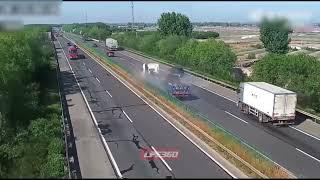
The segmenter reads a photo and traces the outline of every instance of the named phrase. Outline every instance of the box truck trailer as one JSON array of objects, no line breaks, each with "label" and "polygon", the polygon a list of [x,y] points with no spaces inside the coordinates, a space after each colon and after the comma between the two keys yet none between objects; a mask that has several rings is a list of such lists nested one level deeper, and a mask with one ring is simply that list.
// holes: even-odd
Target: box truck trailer
[{"label": "box truck trailer", "polygon": [[280,87],[264,82],[243,82],[245,83],[240,83],[240,87],[238,93],[238,100],[237,105],[243,113],[250,114],[256,116],[261,123],[265,123],[269,122],[275,125],[285,125],[294,124],[295,117],[295,113],[297,101],[297,95],[296,93]]}]

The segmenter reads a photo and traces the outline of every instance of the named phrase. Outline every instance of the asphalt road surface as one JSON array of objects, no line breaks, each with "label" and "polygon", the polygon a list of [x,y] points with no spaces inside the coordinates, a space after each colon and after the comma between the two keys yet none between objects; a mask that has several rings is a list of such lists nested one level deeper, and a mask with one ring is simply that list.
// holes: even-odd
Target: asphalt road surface
[{"label": "asphalt road surface", "polygon": [[[198,110],[202,115],[207,117],[211,121],[217,123],[258,150],[277,163],[294,173],[297,177],[312,178],[320,177],[320,142],[319,140],[306,135],[291,128],[281,127],[275,127],[271,125],[258,123],[258,121],[251,116],[242,114],[237,108],[235,103],[220,96],[196,86],[191,85],[191,89],[192,97],[182,102]],[[137,73],[142,73],[142,65],[147,59],[136,55],[132,56],[128,51],[117,51],[111,59],[120,63],[125,67]],[[150,79],[161,88],[165,89],[165,88],[160,81],[166,81],[166,77],[168,73],[168,67],[160,64],[160,73],[155,77],[147,77]],[[88,43],[95,43],[100,46],[95,49],[105,53],[105,48],[103,47],[103,43],[99,43],[92,41]],[[179,80],[184,83],[188,83],[188,75],[187,75]]]},{"label": "asphalt road surface", "polygon": [[[227,173],[174,128],[156,112],[152,108],[147,105],[132,92],[111,75],[102,67],[88,56],[79,50],[85,57],[84,59],[70,60],[70,64],[74,70],[80,84],[92,110],[98,122],[104,136],[118,165],[122,175],[126,178],[165,178],[170,176],[177,178],[232,178]],[[160,160],[146,160],[141,157],[141,152],[145,149],[152,147],[157,149],[166,148],[172,148],[178,150],[179,154],[178,159],[165,160],[168,166],[164,165]],[[61,43],[64,51],[67,55],[67,41],[63,38],[57,38]]]}]

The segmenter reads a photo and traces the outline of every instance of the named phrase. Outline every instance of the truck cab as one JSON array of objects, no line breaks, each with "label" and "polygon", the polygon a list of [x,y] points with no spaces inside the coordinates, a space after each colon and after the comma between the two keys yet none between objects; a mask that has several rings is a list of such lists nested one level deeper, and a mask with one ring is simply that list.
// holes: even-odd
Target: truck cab
[{"label": "truck cab", "polygon": [[154,74],[158,74],[159,72],[159,64],[155,63],[144,63],[143,66],[143,73]]},{"label": "truck cab", "polygon": [[70,46],[68,49],[68,58],[71,59],[78,59],[78,53],[77,48],[73,47],[75,46]]}]

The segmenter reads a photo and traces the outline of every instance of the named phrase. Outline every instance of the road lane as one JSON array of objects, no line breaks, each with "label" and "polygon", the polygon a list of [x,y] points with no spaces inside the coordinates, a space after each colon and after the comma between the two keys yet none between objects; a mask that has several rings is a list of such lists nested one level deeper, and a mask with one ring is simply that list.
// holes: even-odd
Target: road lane
[{"label": "road lane", "polygon": [[[104,110],[101,107],[105,109],[111,107],[101,103],[106,97],[111,98],[114,105],[122,107],[122,109],[132,120],[136,131],[141,132],[141,135],[146,142],[150,142],[155,148],[175,148],[179,150],[181,155],[177,160],[166,160],[168,164],[172,169],[175,177],[184,177],[188,178],[192,177],[215,178],[230,178],[230,176],[188,140],[183,136],[158,114],[151,108],[147,105],[133,93],[117,80],[93,60],[86,56],[88,59],[73,61],[72,66],[77,67],[79,76],[83,79],[82,75],[86,68],[80,68],[84,61],[87,67],[91,69],[93,73],[92,75],[100,80],[100,84],[95,80],[88,80],[87,84],[95,84],[93,85],[85,85],[89,89],[93,87],[101,87],[101,89],[94,89],[90,91],[92,95],[100,103],[100,112]],[[125,129],[120,132],[121,128],[126,129],[130,126],[130,121],[128,120],[126,125],[114,125],[112,126],[109,124],[108,128],[112,130],[112,134],[116,132],[122,135],[126,133]],[[116,153],[115,156],[116,160],[119,161],[119,166],[124,168],[128,166],[123,165],[126,161],[128,165],[128,160],[124,158]],[[112,98],[105,93],[103,96],[97,96],[95,92],[105,92],[106,89],[112,94]],[[121,121],[108,121],[108,123],[123,122]],[[93,105],[93,109],[98,110],[98,107]],[[106,117],[102,118],[98,116],[101,119],[110,119],[110,117]],[[108,135],[107,137],[108,141],[110,138]],[[113,147],[113,152],[116,151]]]},{"label": "road lane", "polygon": [[[195,94],[196,98],[190,101],[184,101],[184,103],[197,109],[211,120],[222,125],[224,127],[239,137],[245,140],[248,144],[252,145],[265,154],[270,158],[299,176],[304,177],[320,177],[319,167],[320,169],[320,164],[296,149],[297,148],[319,159],[320,151],[319,142],[315,139],[305,135],[301,135],[301,133],[289,128],[276,128],[272,126],[262,125],[252,118],[253,117],[246,116],[240,113],[233,102],[195,86],[191,86],[192,93]],[[110,58],[119,62],[126,67],[129,68],[137,73],[141,72],[143,59],[137,60],[131,57],[126,56],[120,51],[115,53],[116,57]],[[160,70],[160,78],[164,79],[167,73]],[[236,117],[240,118],[249,123],[244,123],[240,121]],[[235,117],[228,115],[226,111],[233,114]],[[98,49],[104,50],[103,46]],[[161,69],[164,65],[159,65]]]}]

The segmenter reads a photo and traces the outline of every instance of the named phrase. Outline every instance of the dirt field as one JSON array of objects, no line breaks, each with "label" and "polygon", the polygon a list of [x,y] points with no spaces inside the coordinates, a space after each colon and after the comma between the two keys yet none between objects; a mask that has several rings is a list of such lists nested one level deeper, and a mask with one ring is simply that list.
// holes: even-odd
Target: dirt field
[{"label": "dirt field", "polygon": [[[267,54],[264,48],[256,48],[257,44],[262,44],[259,38],[259,29],[254,27],[250,28],[251,27],[230,27],[226,28],[220,27],[206,27],[202,30],[210,31],[214,31],[219,32],[220,36],[219,39],[225,42],[230,45],[233,50],[237,55],[238,59],[236,65],[236,66],[241,67],[246,74],[250,75],[251,71],[251,66],[253,62],[257,61],[265,55]],[[291,39],[290,46],[293,47],[297,47],[297,51],[290,52],[289,54],[305,53],[320,59],[320,33],[318,32],[316,33],[294,33],[290,35]],[[249,53],[255,54],[255,58],[248,58]]]}]

